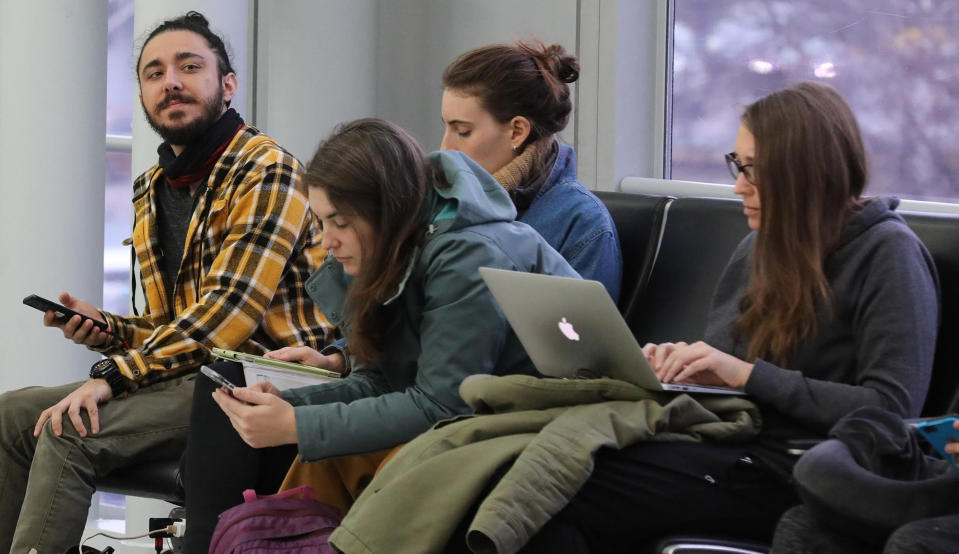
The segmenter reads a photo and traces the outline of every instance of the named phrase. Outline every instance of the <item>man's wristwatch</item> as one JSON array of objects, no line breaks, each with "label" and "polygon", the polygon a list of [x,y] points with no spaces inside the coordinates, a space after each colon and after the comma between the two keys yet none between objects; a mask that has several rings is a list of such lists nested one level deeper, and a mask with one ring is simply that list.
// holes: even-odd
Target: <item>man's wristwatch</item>
[{"label": "man's wristwatch", "polygon": [[112,358],[105,358],[94,363],[90,370],[89,377],[92,379],[105,379],[110,386],[113,398],[117,398],[127,393],[128,390],[125,379],[121,373],[117,364]]}]

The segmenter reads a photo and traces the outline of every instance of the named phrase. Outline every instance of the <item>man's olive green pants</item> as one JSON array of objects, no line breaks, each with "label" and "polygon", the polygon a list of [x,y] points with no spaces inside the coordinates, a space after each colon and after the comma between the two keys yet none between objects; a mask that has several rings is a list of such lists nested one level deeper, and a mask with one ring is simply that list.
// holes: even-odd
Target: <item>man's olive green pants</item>
[{"label": "man's olive green pants", "polygon": [[31,387],[0,394],[0,552],[26,554],[33,547],[40,554],[61,554],[81,539],[97,478],[118,469],[157,460],[179,459],[185,447],[188,430],[195,374],[175,378],[146,387],[125,398],[115,399],[99,406],[100,433],[90,436],[89,419],[85,410],[80,411],[89,436],[81,438],[65,413],[62,436],[55,436],[48,421],[37,438],[32,435],[41,411],[59,402],[83,383],[74,383],[58,387]]}]

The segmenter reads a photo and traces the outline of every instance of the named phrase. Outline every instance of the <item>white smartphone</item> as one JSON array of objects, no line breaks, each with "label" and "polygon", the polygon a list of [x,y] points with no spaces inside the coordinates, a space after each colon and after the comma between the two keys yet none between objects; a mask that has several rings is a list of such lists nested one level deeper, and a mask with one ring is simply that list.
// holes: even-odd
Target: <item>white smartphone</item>
[{"label": "white smartphone", "polygon": [[207,366],[201,366],[200,370],[202,374],[209,378],[222,387],[226,388],[231,394],[237,386],[219,373]]}]

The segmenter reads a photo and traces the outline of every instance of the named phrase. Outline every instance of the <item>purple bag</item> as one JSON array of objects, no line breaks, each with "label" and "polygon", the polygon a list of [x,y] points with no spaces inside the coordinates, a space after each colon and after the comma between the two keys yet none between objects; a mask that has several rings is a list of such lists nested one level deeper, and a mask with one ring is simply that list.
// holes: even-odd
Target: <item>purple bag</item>
[{"label": "purple bag", "polygon": [[328,542],[329,536],[342,520],[339,510],[316,500],[311,486],[305,485],[273,495],[258,496],[252,488],[243,492],[244,503],[233,507],[221,514],[208,550],[212,554],[274,554],[300,552],[305,553],[334,554],[335,550]]}]

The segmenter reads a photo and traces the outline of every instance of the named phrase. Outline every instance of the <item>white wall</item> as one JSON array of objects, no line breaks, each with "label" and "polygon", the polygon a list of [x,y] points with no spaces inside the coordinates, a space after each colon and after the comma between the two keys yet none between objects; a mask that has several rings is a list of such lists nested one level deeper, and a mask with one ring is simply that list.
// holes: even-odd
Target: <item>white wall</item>
[{"label": "white wall", "polygon": [[547,43],[559,42],[581,59],[581,78],[573,87],[575,108],[563,139],[577,148],[581,181],[592,189],[615,190],[626,175],[660,177],[662,166],[665,0],[404,0],[368,0],[341,2],[334,0],[268,2],[260,0],[258,19],[256,123],[305,162],[320,139],[329,133],[335,123],[369,115],[392,120],[411,132],[428,150],[438,148],[443,132],[440,116],[442,71],[455,57],[469,49],[488,44],[536,37]]},{"label": "white wall", "polygon": [[259,2],[257,32],[257,50],[256,125],[305,163],[309,161],[320,139],[329,134],[337,123],[374,115],[376,100],[377,3],[373,0],[289,0],[282,2]]},{"label": "white wall", "polygon": [[[560,42],[571,52],[577,52],[577,0],[487,0],[480,2],[468,0],[402,0],[380,2],[377,72],[377,115],[398,123],[416,137],[427,150],[438,149],[444,131],[440,117],[442,90],[441,76],[444,69],[456,56],[470,49],[492,43],[537,38],[546,43]],[[575,140],[574,115],[564,137],[570,144]]]},{"label": "white wall", "polygon": [[98,305],[102,299],[105,158],[104,149],[105,131],[107,0],[89,0],[79,3],[56,0],[4,1],[0,2],[0,209],[0,333],[3,356],[0,391],[35,384],[57,384],[84,379],[97,355],[64,339],[58,330],[42,327],[42,314],[21,304],[23,297],[33,292],[54,299],[59,292],[67,291]]},{"label": "white wall", "polygon": [[[440,120],[441,74],[446,65],[461,52],[485,44],[537,37],[546,42],[560,42],[571,51],[576,52],[577,0],[491,0],[480,2],[465,0],[287,0],[283,2],[259,2],[256,46],[256,125],[306,163],[320,140],[338,123],[362,117],[380,117],[394,121],[409,131],[430,151],[439,147],[443,130]],[[571,143],[575,140],[572,123],[563,137]]]}]

